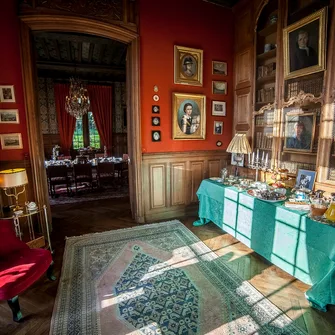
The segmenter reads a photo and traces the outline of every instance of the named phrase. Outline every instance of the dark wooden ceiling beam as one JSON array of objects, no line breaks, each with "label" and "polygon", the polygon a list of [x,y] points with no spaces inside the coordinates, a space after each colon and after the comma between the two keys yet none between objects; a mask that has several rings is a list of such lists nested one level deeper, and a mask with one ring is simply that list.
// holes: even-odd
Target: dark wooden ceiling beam
[{"label": "dark wooden ceiling beam", "polygon": [[57,40],[53,40],[55,50],[56,50],[57,59],[60,61],[61,61],[61,57],[60,50],[58,43],[58,42]]},{"label": "dark wooden ceiling beam", "polygon": [[108,45],[104,44],[103,45],[102,44],[100,48],[99,63],[101,64],[104,57],[104,56],[107,46]]},{"label": "dark wooden ceiling beam", "polygon": [[69,62],[72,62],[72,56],[71,43],[69,40],[66,44],[68,59]]},{"label": "dark wooden ceiling beam", "polygon": [[81,63],[82,61],[82,42],[78,42],[78,62]]},{"label": "dark wooden ceiling beam", "polygon": [[42,38],[41,41],[45,54],[46,57],[49,61],[50,59],[50,55],[49,50],[47,45],[46,40],[45,38]]},{"label": "dark wooden ceiling beam", "polygon": [[88,63],[92,63],[92,59],[94,50],[94,45],[95,44],[91,43],[90,42],[89,51]]},{"label": "dark wooden ceiling beam", "polygon": [[106,66],[90,64],[80,64],[80,66],[76,66],[72,63],[62,63],[47,61],[38,61],[37,64],[37,68],[43,70],[70,71],[74,73],[76,72],[78,73],[83,72],[104,73],[108,74],[119,73],[125,73],[125,67],[115,66]]}]

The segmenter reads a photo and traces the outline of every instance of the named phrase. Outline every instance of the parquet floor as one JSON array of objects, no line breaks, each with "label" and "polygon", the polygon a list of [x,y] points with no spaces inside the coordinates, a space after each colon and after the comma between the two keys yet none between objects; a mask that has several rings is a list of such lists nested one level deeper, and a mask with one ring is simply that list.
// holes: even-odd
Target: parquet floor
[{"label": "parquet floor", "polygon": [[[268,262],[238,241],[218,228],[213,223],[200,227],[191,226],[196,217],[190,217],[179,219],[206,244],[219,255],[226,259],[230,267],[244,279],[248,281],[290,317],[297,320],[298,325],[308,330],[308,334],[317,335],[335,334],[335,306],[331,307],[327,313],[320,312],[309,307],[303,294],[309,287]],[[129,204],[126,199],[111,199],[89,203],[63,205],[52,208],[53,220],[53,231],[51,236],[54,249],[55,272],[59,280],[66,235],[73,236],[102,231],[130,227],[136,225],[131,216]],[[43,276],[39,281],[20,296],[21,309],[25,318],[24,322],[18,324],[12,321],[12,316],[6,302],[0,301],[0,335],[33,335],[48,334],[54,302],[59,281],[51,282]]]}]

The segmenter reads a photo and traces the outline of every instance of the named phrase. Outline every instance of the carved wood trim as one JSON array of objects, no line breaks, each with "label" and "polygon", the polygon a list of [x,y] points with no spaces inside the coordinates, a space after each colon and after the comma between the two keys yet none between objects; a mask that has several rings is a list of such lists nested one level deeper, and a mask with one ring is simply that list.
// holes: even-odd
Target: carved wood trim
[{"label": "carved wood trim", "polygon": [[262,11],[264,7],[268,4],[269,0],[265,0],[261,2],[258,7],[256,11],[257,15],[256,16],[254,29],[255,33],[257,31],[258,21]]},{"label": "carved wood trim", "polygon": [[270,103],[264,106],[256,112],[254,112],[254,115],[258,115],[263,114],[266,110],[270,110],[275,109],[275,103]]},{"label": "carved wood trim", "polygon": [[319,97],[315,97],[313,94],[309,93],[305,93],[305,92],[301,90],[298,95],[291,97],[287,102],[283,102],[283,108],[288,107],[294,104],[298,106],[302,106],[309,103],[320,103],[322,106],[323,104],[323,95],[322,93]]},{"label": "carved wood trim", "polygon": [[139,223],[144,221],[143,213],[144,213],[142,198],[142,165],[140,145],[141,141],[141,137],[139,77],[139,47],[138,34],[121,27],[115,26],[90,19],[70,16],[31,15],[21,17],[21,48],[23,79],[30,153],[34,186],[35,197],[38,202],[42,204],[46,204],[48,209],[48,214],[51,218],[50,211],[46,175],[44,169],[44,159],[42,143],[42,134],[39,123],[39,119],[37,99],[35,87],[35,76],[31,38],[31,31],[40,30],[74,32],[83,33],[100,36],[111,39],[115,39],[128,44],[127,71],[128,107],[127,109],[128,119],[133,121],[128,125],[128,147],[131,161],[129,167],[130,196],[133,216]]}]

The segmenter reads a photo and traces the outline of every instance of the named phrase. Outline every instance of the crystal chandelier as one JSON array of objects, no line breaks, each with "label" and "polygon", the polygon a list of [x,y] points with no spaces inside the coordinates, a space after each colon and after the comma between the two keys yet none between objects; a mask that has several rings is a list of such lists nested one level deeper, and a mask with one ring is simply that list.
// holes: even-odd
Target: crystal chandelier
[{"label": "crystal chandelier", "polygon": [[88,112],[90,108],[90,102],[87,90],[83,85],[81,79],[70,78],[70,83],[69,96],[66,96],[65,108],[67,112],[75,118],[79,118]]}]

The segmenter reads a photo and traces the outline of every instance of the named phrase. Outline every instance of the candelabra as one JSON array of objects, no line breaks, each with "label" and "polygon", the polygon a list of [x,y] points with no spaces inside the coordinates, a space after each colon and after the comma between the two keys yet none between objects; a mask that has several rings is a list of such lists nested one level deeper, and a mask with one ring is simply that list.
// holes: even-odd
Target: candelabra
[{"label": "candelabra", "polygon": [[269,166],[268,161],[268,155],[267,153],[265,160],[264,157],[264,151],[263,154],[262,159],[259,158],[259,151],[257,148],[257,153],[255,158],[254,152],[252,155],[252,159],[250,159],[250,155],[249,154],[248,164],[248,168],[256,170],[255,179],[256,183],[258,180],[258,172],[260,169],[266,172]]}]

